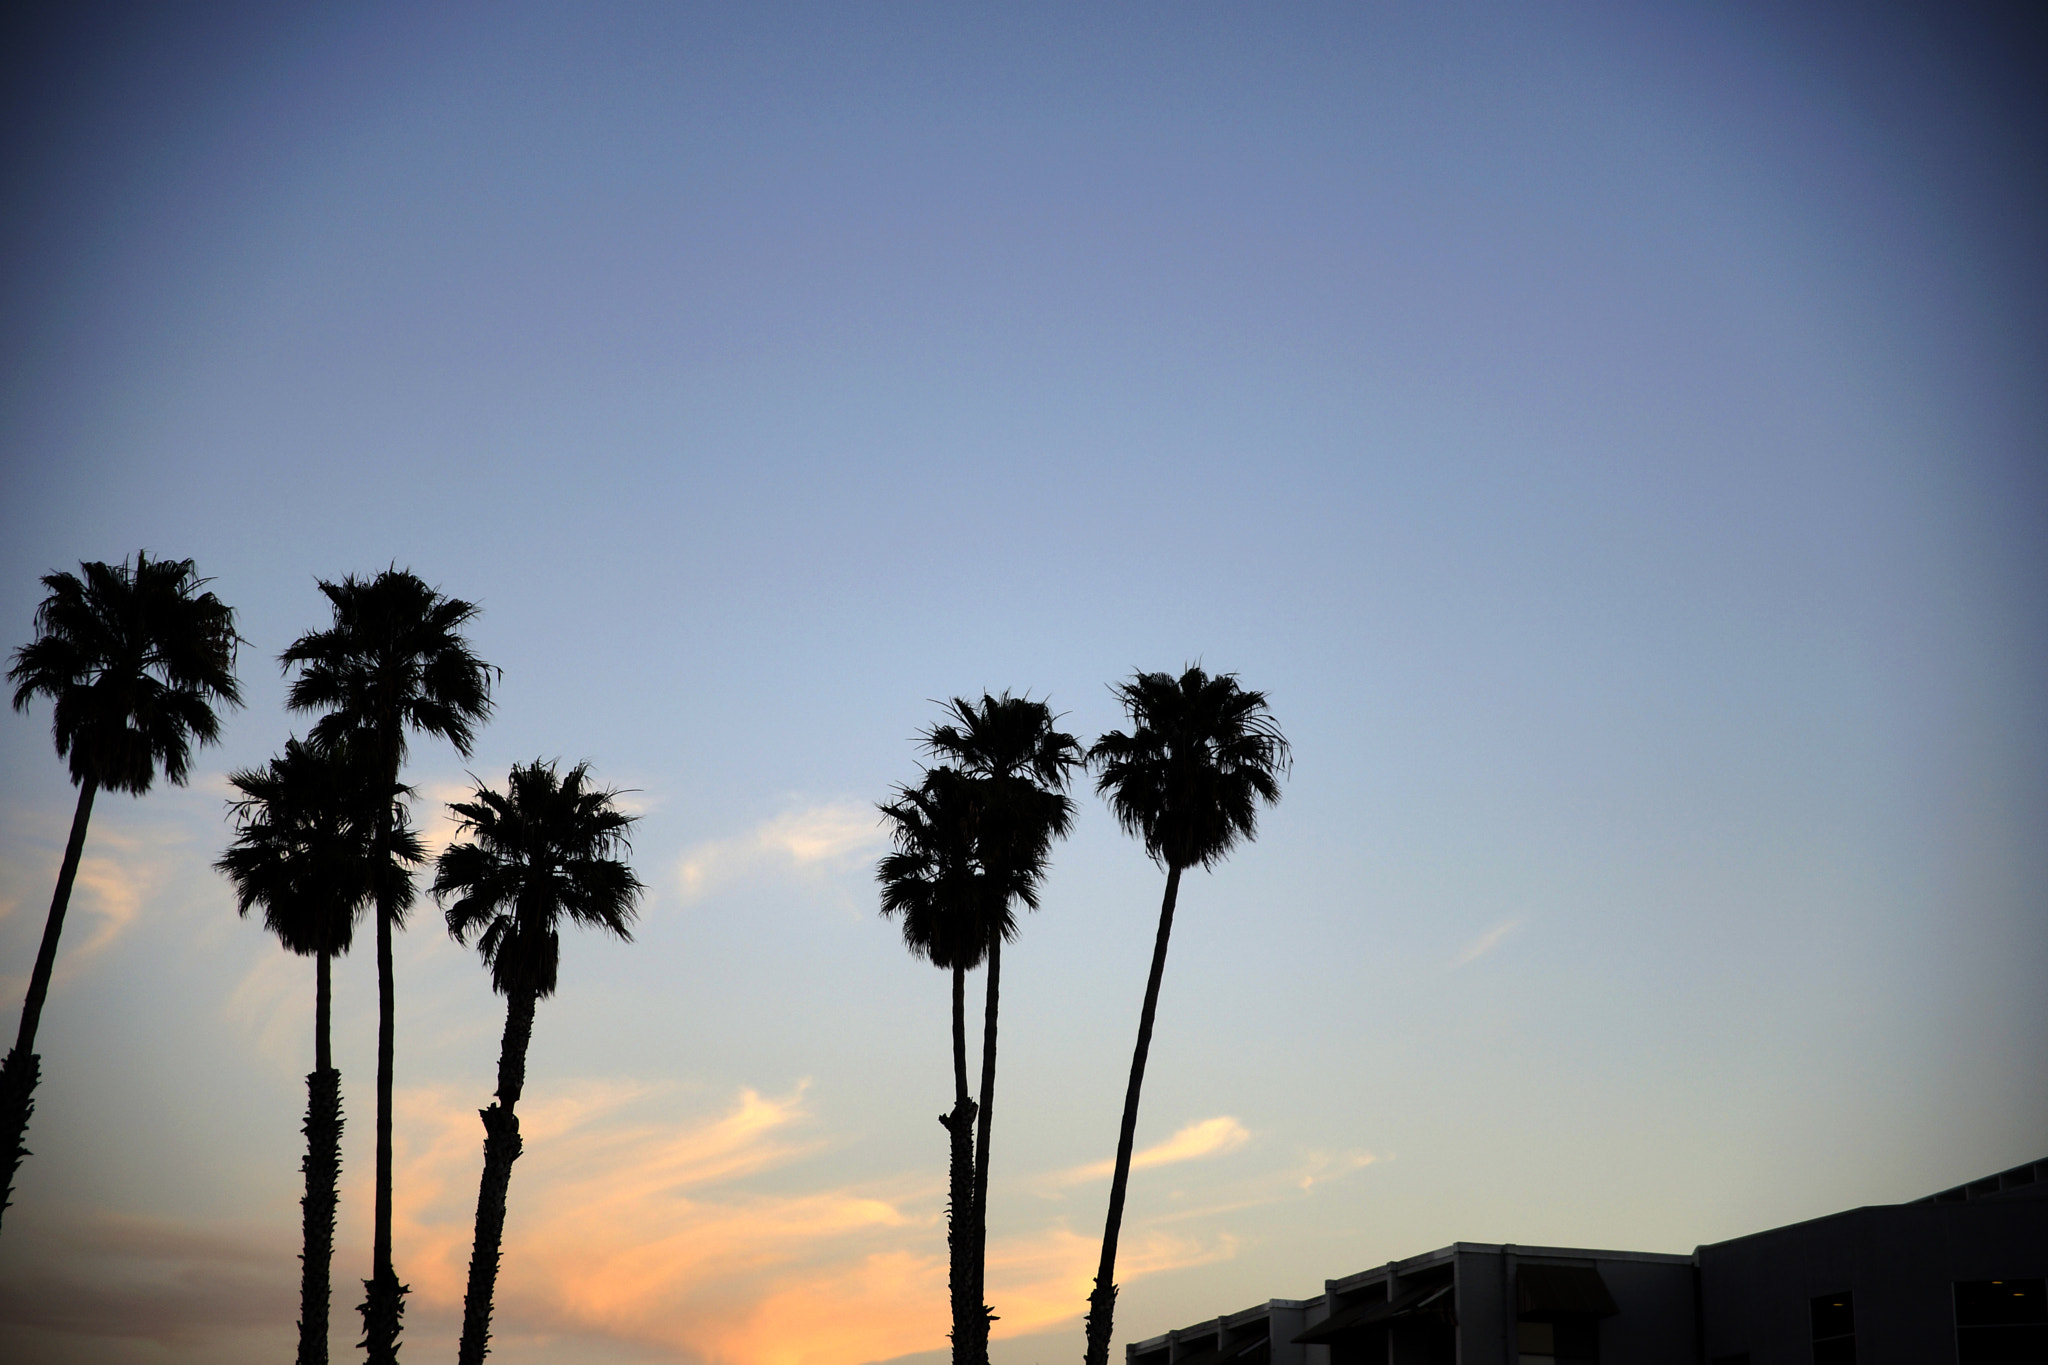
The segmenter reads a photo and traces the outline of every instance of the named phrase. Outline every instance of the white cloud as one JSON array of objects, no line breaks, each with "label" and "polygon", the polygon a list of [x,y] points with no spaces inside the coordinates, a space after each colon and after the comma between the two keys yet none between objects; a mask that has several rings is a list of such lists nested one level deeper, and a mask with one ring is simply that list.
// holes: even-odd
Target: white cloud
[{"label": "white cloud", "polygon": [[701,843],[688,850],[676,864],[676,880],[684,900],[692,900],[723,884],[768,871],[807,873],[846,871],[874,855],[885,841],[877,811],[864,802],[844,801],[784,813],[732,838]]},{"label": "white cloud", "polygon": [[1470,943],[1449,963],[1453,969],[1461,967],[1490,952],[1524,923],[1523,918],[1517,917],[1495,925]]}]

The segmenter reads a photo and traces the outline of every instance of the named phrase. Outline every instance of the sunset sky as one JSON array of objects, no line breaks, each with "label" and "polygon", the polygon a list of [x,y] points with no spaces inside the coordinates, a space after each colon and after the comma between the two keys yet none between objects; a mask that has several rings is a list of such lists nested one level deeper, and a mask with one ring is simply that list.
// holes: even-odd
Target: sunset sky
[{"label": "sunset sky", "polygon": [[[292,1351],[313,970],[240,918],[219,876],[227,770],[262,762],[296,732],[276,654],[327,617],[315,580],[399,565],[482,607],[472,643],[504,676],[473,756],[416,744],[417,817],[445,841],[445,802],[535,756],[585,760],[640,813],[633,858],[650,891],[633,944],[573,935],[536,1025],[493,1347],[502,1364],[937,1365],[945,1340],[946,976],[911,959],[875,904],[876,802],[918,771],[914,737],[944,698],[1006,688],[1048,699],[1084,741],[1121,722],[1106,683],[1195,661],[1267,692],[1298,761],[1257,842],[1184,885],[1142,1111],[1120,1272],[1119,1344],[1461,1239],[1671,1251],[1859,1204],[1904,1200],[2048,1153],[2048,555],[2048,176],[2035,34],[1970,5],[1501,4],[97,5],[8,20],[0,88],[0,649],[28,641],[42,573],[131,554],[189,557],[239,615],[246,700],[185,788],[100,798],[41,1036],[44,1083],[0,1249],[0,1357],[25,1361],[256,1365]],[[1006,967],[989,1249],[996,1365],[1075,1360],[1162,877],[1090,795]],[[396,1268],[412,1287],[404,1358],[452,1358],[503,1005],[426,902],[398,943]],[[41,705],[0,719],[0,1028],[14,1029],[74,798]],[[369,1255],[375,966],[363,950],[335,969],[346,1131],[332,1342],[350,1360]]]}]

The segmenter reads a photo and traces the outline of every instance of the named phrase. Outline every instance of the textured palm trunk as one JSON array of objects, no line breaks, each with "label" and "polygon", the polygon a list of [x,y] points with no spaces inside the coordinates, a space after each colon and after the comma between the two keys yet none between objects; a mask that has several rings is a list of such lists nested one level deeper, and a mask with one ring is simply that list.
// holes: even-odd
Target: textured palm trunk
[{"label": "textured palm trunk", "polygon": [[972,1352],[976,1336],[974,1324],[979,1315],[967,1262],[973,1222],[974,1189],[973,1168],[973,1129],[975,1106],[967,1087],[964,1005],[965,969],[954,967],[952,983],[952,1018],[955,1101],[953,1111],[938,1118],[950,1136],[948,1221],[949,1283],[953,1326],[950,1334],[953,1365],[976,1365]]},{"label": "textured palm trunk", "polygon": [[318,954],[316,996],[316,1068],[307,1078],[309,1101],[304,1131],[308,1148],[302,1166],[306,1182],[303,1200],[302,1300],[297,1365],[327,1365],[333,1235],[335,1225],[342,1125],[338,1072],[332,1068],[330,1040],[331,996],[330,955]]},{"label": "textured palm trunk", "polygon": [[[395,1005],[391,931],[396,908],[387,888],[380,888],[375,909],[379,1002],[379,1024],[376,1085],[373,1275],[364,1282],[366,1296],[358,1311],[363,1315],[367,1365],[396,1365],[407,1286],[399,1282],[392,1263],[392,1117]],[[397,783],[396,717],[387,721],[386,760],[381,766],[387,780],[387,792],[379,794],[380,807],[373,851],[373,866],[382,869],[389,859],[393,820],[390,790]]]},{"label": "textured palm trunk", "polygon": [[1085,1365],[1106,1365],[1113,1332],[1113,1314],[1117,1290],[1114,1280],[1115,1261],[1133,1148],[1136,1118],[1182,870],[1175,865],[1169,869],[1123,1111],[1100,1261],[1087,1315]]},{"label": "textured palm trunk", "polygon": [[81,784],[73,820],[45,928],[24,1004],[17,1042],[0,1065],[0,1160],[5,1162],[5,1182],[0,1187],[0,1217],[11,1203],[14,1183],[22,1159],[30,1154],[23,1142],[33,1110],[33,1094],[39,1079],[40,1060],[35,1051],[35,1041],[53,970],[59,940],[75,880],[98,783],[90,777]]},{"label": "textured palm trunk", "polygon": [[479,1112],[485,1129],[484,1158],[476,1216],[476,1226],[464,1308],[464,1322],[459,1351],[459,1365],[481,1365],[489,1349],[489,1331],[496,1277],[499,1267],[511,1167],[523,1150],[515,1107],[521,1095],[535,1009],[535,995],[524,990],[509,999],[499,1066],[498,1102]]},{"label": "textured palm trunk", "polygon": [[1000,935],[992,935],[988,950],[983,1043],[977,1123],[977,1138],[973,1161],[974,1177],[973,1226],[969,1263],[971,1301],[980,1309],[976,1318],[977,1337],[973,1354],[974,1365],[987,1365],[990,1326],[996,1318],[986,1301],[985,1270],[990,1131],[996,1068],[998,1011],[1000,991]]}]

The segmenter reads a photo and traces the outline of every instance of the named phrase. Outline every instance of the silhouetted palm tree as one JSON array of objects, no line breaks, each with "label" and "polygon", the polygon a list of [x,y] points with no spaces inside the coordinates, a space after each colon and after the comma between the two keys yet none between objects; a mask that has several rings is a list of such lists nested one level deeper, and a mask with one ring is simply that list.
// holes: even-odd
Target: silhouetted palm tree
[{"label": "silhouetted palm tree", "polygon": [[[318,583],[333,611],[332,627],[300,636],[280,657],[284,666],[300,668],[287,694],[291,710],[324,712],[310,735],[315,744],[358,744],[382,782],[396,788],[410,730],[447,739],[464,757],[470,753],[475,725],[489,715],[492,669],[473,653],[460,630],[478,614],[474,604],[444,596],[409,572],[391,568],[371,578]],[[379,1001],[373,1270],[362,1306],[368,1365],[394,1365],[407,1287],[398,1282],[391,1260],[391,1112],[394,1017],[391,930],[403,920],[404,906],[380,886],[376,918]],[[389,861],[395,828],[390,805],[380,805],[375,837],[377,863]]]},{"label": "silhouetted palm tree", "polygon": [[0,1189],[0,1214],[10,1203],[40,1070],[35,1040],[96,793],[101,787],[138,795],[148,791],[159,768],[174,785],[187,782],[192,742],[214,743],[220,730],[214,707],[241,704],[234,668],[238,643],[232,610],[204,587],[190,560],[154,560],[140,551],[132,564],[81,563],[79,576],[58,571],[41,579],[48,593],[36,612],[34,641],[16,651],[8,676],[18,712],[39,695],[52,699],[54,740],[59,756],[66,757],[79,795],[50,910],[26,995],[17,1042],[0,1067],[0,1155],[7,1177]]},{"label": "silhouetted palm tree", "polygon": [[966,1065],[964,986],[966,972],[981,964],[990,940],[1004,933],[1005,899],[992,894],[974,856],[973,782],[954,770],[942,767],[929,770],[918,787],[900,786],[895,800],[881,806],[894,848],[878,865],[882,914],[899,915],[904,942],[912,954],[952,973],[952,1034],[955,1093],[953,1111],[938,1118],[949,1134],[949,1284],[953,1325],[951,1336],[953,1365],[974,1365],[974,1345],[986,1337],[986,1314],[975,1292],[968,1260],[973,1224],[973,1125],[976,1107],[969,1094]]},{"label": "silhouetted palm tree", "polygon": [[1265,694],[1240,688],[1234,675],[1211,676],[1192,666],[1177,679],[1165,673],[1140,674],[1113,688],[1133,725],[1133,732],[1110,731],[1089,750],[1088,762],[1098,770],[1097,786],[1125,831],[1141,838],[1149,855],[1167,869],[1167,879],[1123,1111],[1099,1267],[1087,1316],[1085,1365],[1106,1365],[1113,1327],[1115,1258],[1127,1187],[1140,1094],[1181,875],[1186,868],[1215,866],[1240,839],[1255,838],[1257,806],[1279,800],[1278,778],[1290,764],[1290,748],[1268,712]]},{"label": "silhouetted palm tree", "polygon": [[[993,888],[1000,889],[1007,903],[1021,902],[1034,910],[1052,840],[1068,835],[1075,805],[1064,793],[1072,769],[1081,762],[1081,749],[1074,736],[1056,731],[1048,704],[1005,694],[983,696],[977,704],[953,697],[948,707],[953,721],[930,728],[923,738],[928,751],[953,763],[970,779],[977,811],[974,854]],[[986,947],[985,1013],[974,1167],[973,1221],[968,1259],[971,1296],[983,1309],[981,1337],[974,1348],[975,1365],[986,1359],[986,1324],[994,1319],[985,1302],[985,1268],[991,1123],[996,1069],[1002,944],[1014,933],[1015,918],[1006,914],[997,919]]]},{"label": "silhouetted palm tree", "polygon": [[439,858],[432,890],[437,902],[456,897],[445,913],[451,934],[465,945],[474,935],[495,989],[508,1003],[498,1071],[497,1102],[481,1112],[486,1138],[459,1358],[461,1365],[480,1365],[486,1356],[511,1166],[523,1150],[515,1108],[522,1092],[536,1002],[556,991],[561,920],[631,938],[628,928],[643,884],[616,854],[626,851],[633,817],[615,808],[616,789],[592,789],[586,763],[558,778],[553,764],[538,761],[511,769],[505,794],[479,784],[471,801],[449,805],[470,841],[449,846]]},{"label": "silhouetted palm tree", "polygon": [[[242,795],[229,803],[239,826],[233,843],[215,864],[234,884],[240,914],[262,905],[265,926],[288,952],[316,958],[315,1070],[308,1075],[307,1152],[304,1161],[302,1295],[297,1365],[323,1365],[327,1362],[330,1274],[342,1127],[338,1074],[331,1061],[331,959],[350,950],[355,923],[374,896],[378,867],[372,862],[378,793],[374,775],[339,746],[323,751],[294,739],[263,768],[234,772],[228,780]],[[424,860],[416,837],[402,822],[402,808],[395,813],[391,857],[382,870],[398,903],[410,905],[414,893],[408,867]],[[405,794],[402,790],[382,793],[388,803]]]}]

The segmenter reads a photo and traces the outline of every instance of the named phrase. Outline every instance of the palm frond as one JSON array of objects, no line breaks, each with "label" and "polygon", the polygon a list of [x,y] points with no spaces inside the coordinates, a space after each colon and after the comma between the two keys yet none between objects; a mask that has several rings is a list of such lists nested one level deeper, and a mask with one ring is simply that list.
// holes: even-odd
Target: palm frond
[{"label": "palm frond", "polygon": [[559,926],[564,917],[583,927],[602,929],[627,942],[644,885],[620,856],[629,851],[633,817],[615,806],[619,790],[593,787],[587,764],[580,763],[561,775],[555,763],[541,759],[511,768],[504,793],[478,783],[471,798],[448,807],[459,818],[458,837],[438,858],[431,892],[444,909],[451,936],[466,944],[473,938],[500,994],[529,990],[543,998],[556,990],[559,959]]},{"label": "palm frond", "polygon": [[56,572],[41,579],[47,593],[35,615],[36,638],[15,652],[7,677],[14,684],[13,707],[22,711],[40,694],[53,702],[53,735],[59,756],[68,760],[74,782],[94,781],[113,790],[146,793],[159,770],[176,785],[188,781],[192,745],[216,743],[220,733],[216,708],[242,704],[234,669],[240,643],[232,610],[204,587],[190,560],[155,560],[142,550],[131,563],[82,562],[79,574]]},{"label": "palm frond", "polygon": [[1192,665],[1177,678],[1165,673],[1140,673],[1113,688],[1134,727],[1130,733],[1111,731],[1088,750],[1087,761],[1097,772],[1096,786],[1123,830],[1142,841],[1153,859],[1171,867],[1212,866],[1242,840],[1256,838],[1258,807],[1278,802],[1281,778],[1291,767],[1291,748],[1270,714],[1265,694],[1241,688],[1234,674],[1210,675]]}]

